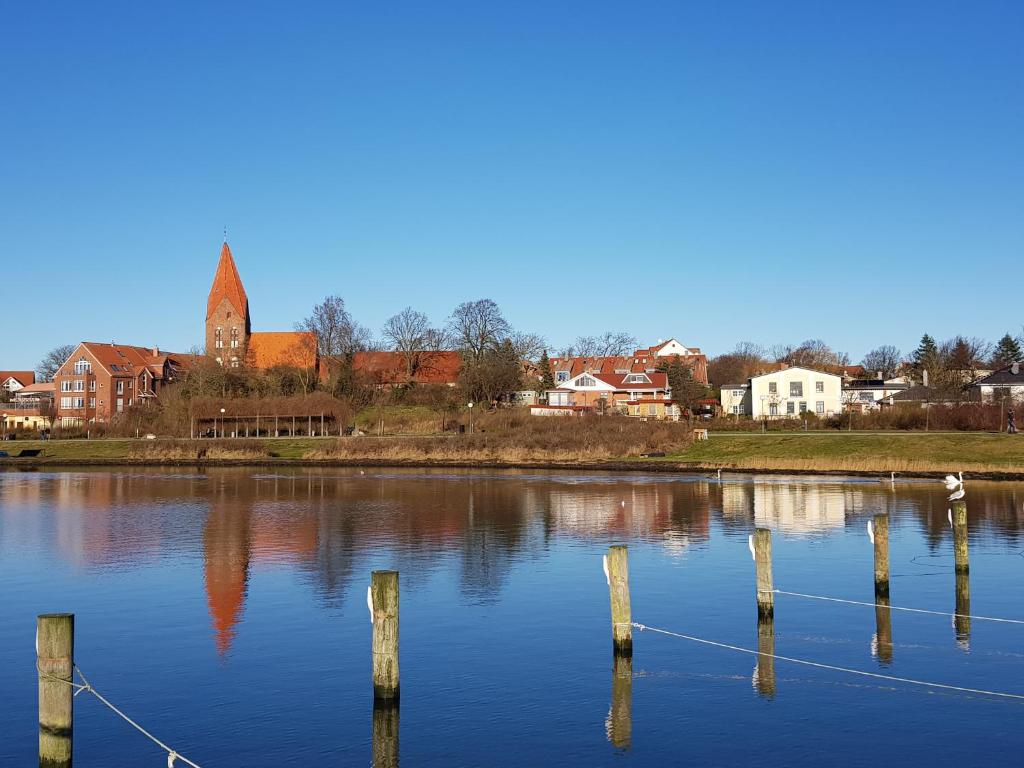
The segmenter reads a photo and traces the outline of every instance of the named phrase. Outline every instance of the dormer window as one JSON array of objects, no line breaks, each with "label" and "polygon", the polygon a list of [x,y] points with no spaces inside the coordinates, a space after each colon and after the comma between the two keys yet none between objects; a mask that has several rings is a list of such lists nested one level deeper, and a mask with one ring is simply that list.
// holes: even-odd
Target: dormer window
[{"label": "dormer window", "polygon": [[74,374],[79,375],[85,374],[91,372],[91,364],[82,356],[74,365]]},{"label": "dormer window", "polygon": [[646,383],[650,383],[650,379],[646,375],[642,374],[632,374],[627,377],[627,383],[641,384]]}]

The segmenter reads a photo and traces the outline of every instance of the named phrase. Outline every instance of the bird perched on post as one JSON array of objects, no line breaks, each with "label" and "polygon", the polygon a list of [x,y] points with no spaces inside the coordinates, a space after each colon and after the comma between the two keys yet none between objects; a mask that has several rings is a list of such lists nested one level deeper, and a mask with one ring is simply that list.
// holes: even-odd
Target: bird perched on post
[{"label": "bird perched on post", "polygon": [[946,489],[953,492],[948,498],[949,501],[955,501],[964,498],[965,494],[964,482],[961,471],[955,476],[951,474],[946,475],[943,481]]}]

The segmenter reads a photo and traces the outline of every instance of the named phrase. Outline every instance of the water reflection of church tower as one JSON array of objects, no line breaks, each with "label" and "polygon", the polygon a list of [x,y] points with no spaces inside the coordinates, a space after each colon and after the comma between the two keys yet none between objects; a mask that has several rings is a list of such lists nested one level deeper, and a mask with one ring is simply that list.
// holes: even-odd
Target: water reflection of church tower
[{"label": "water reflection of church tower", "polygon": [[204,530],[205,588],[218,652],[222,655],[226,654],[235,636],[235,628],[241,617],[246,597],[251,553],[250,507],[246,500],[237,497],[229,489],[221,488],[213,496]]}]

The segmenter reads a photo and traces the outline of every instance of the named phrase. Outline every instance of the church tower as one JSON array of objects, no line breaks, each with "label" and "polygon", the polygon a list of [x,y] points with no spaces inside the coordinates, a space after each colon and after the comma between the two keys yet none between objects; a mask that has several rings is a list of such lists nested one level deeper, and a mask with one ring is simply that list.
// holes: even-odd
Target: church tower
[{"label": "church tower", "polygon": [[214,280],[209,294],[206,318],[206,353],[214,358],[222,365],[238,367],[244,364],[251,331],[248,301],[230,249],[225,240],[222,249]]}]

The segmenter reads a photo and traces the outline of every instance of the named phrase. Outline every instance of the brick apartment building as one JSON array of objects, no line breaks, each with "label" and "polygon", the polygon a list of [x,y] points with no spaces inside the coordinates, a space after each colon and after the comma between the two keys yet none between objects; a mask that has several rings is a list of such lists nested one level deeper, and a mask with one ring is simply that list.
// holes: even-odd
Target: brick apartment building
[{"label": "brick apartment building", "polygon": [[191,356],[165,352],[158,349],[108,343],[81,342],[54,376],[56,421],[62,427],[82,426],[95,423],[107,423],[118,414],[147,399],[154,397],[190,363]]}]

